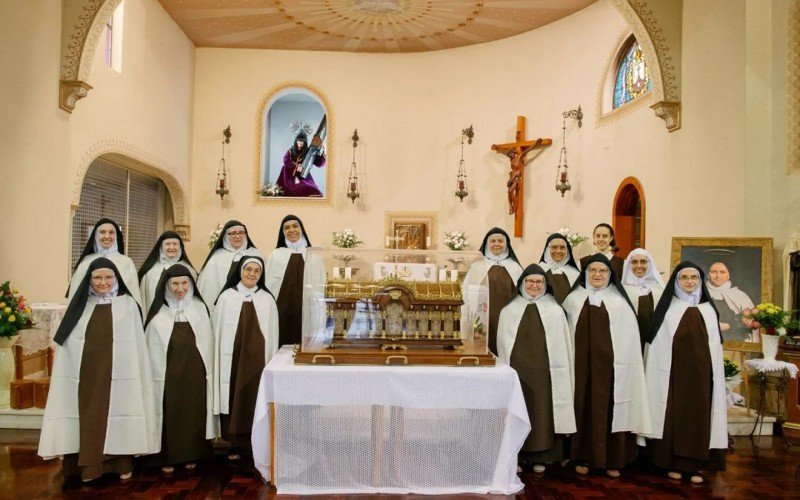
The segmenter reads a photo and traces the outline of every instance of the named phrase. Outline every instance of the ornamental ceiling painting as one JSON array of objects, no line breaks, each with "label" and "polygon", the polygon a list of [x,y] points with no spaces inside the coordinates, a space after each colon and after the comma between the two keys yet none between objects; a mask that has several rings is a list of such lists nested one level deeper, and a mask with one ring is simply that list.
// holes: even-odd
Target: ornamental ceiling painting
[{"label": "ornamental ceiling painting", "polygon": [[482,43],[512,36],[546,25],[591,5],[598,0],[348,0],[158,0],[197,47],[277,49],[364,52],[411,52],[432,51]]}]

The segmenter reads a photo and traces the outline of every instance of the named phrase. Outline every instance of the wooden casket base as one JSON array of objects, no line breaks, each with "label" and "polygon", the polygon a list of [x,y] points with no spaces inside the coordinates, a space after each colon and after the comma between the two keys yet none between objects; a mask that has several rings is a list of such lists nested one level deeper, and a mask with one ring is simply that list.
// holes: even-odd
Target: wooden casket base
[{"label": "wooden casket base", "polygon": [[350,339],[337,338],[330,343],[314,343],[300,347],[295,351],[294,360],[296,364],[335,365],[426,365],[449,366],[494,366],[496,359],[492,353],[484,351],[483,344],[478,348],[472,340],[448,339],[378,338]]}]

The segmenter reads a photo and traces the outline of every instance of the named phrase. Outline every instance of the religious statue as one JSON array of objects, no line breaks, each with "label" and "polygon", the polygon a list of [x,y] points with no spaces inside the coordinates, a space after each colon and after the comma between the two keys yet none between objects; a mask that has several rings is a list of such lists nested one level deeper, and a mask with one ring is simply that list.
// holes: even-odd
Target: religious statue
[{"label": "religious statue", "polygon": [[515,214],[518,209],[521,196],[520,191],[521,181],[525,166],[530,160],[525,160],[527,153],[535,149],[541,145],[543,139],[539,138],[532,145],[524,147],[514,147],[512,148],[492,147],[497,151],[509,157],[511,165],[511,169],[507,183],[509,210],[509,215]]},{"label": "religious statue", "polygon": [[548,138],[541,138],[531,141],[525,141],[525,117],[518,115],[515,139],[513,143],[491,145],[491,150],[505,155],[510,159],[511,169],[507,183],[507,193],[509,205],[509,215],[515,215],[514,236],[522,238],[523,232],[524,208],[523,202],[524,192],[524,172],[526,164],[534,158],[526,159],[527,153],[537,149],[542,149],[552,144],[552,140]]}]

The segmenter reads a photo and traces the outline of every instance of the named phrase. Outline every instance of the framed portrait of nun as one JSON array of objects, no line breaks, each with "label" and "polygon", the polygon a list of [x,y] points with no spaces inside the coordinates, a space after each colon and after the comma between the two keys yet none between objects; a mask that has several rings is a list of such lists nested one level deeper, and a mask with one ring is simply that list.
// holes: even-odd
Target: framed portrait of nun
[{"label": "framed portrait of nun", "polygon": [[332,123],[329,106],[320,92],[304,83],[280,85],[265,97],[258,114],[258,156],[256,172],[256,202],[291,201],[328,202],[333,179],[330,145],[332,141]]},{"label": "framed portrait of nun", "polygon": [[680,261],[689,260],[699,265],[706,275],[706,285],[720,316],[720,326],[726,349],[748,349],[752,343],[760,344],[757,330],[751,330],[743,321],[743,311],[761,303],[772,301],[772,282],[773,238],[716,238],[672,237],[671,265],[673,269]]}]

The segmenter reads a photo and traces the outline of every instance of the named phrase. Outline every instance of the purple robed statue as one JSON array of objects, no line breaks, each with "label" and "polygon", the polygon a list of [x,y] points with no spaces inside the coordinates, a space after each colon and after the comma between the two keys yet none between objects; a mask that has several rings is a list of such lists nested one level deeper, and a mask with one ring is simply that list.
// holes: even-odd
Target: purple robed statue
[{"label": "purple robed statue", "polygon": [[[303,161],[309,151],[308,144],[308,139],[305,132],[301,130],[296,137],[293,145],[287,151],[283,159],[283,166],[275,184],[284,190],[283,196],[300,197],[320,197],[323,195],[309,172],[304,178],[301,174]],[[324,153],[320,150],[314,159],[313,165],[317,167],[323,167],[326,163],[326,159]],[[315,136],[313,140],[321,142],[319,138]]]}]

